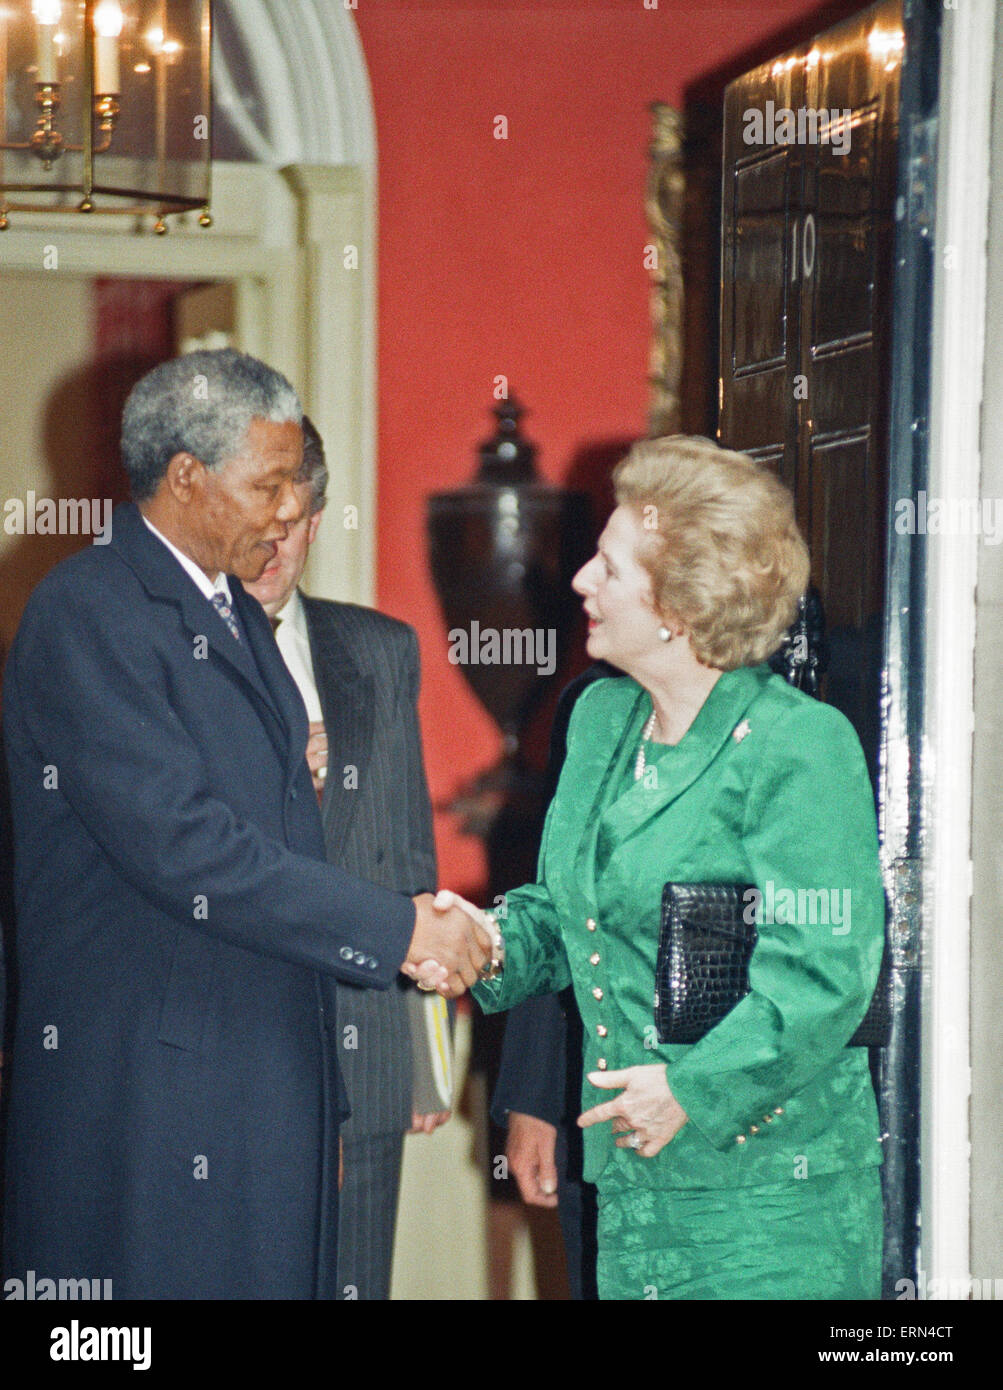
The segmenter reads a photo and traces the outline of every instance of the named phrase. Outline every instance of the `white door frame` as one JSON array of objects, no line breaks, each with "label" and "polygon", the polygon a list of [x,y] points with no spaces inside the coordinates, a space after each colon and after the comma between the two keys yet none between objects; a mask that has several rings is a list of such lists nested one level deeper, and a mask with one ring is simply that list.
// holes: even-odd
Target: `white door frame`
[{"label": "white door frame", "polygon": [[[971,838],[974,707],[975,602],[979,536],[942,534],[927,539],[925,763],[927,767],[924,908],[924,989],[922,1061],[921,1270],[955,1298],[967,1298],[970,1256],[970,1007],[972,855]],[[944,11],[940,89],[931,392],[929,498],[978,499],[981,479],[980,425],[985,337],[989,164],[995,21],[994,0],[966,0]]]}]

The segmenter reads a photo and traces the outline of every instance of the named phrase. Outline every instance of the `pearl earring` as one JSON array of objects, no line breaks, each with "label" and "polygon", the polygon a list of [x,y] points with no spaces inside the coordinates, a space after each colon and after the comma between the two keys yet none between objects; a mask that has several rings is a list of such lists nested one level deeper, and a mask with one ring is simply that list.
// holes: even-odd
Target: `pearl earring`
[{"label": "pearl earring", "polygon": [[674,633],[664,625],[661,625],[658,631],[658,635],[661,641],[668,642],[672,640]]}]

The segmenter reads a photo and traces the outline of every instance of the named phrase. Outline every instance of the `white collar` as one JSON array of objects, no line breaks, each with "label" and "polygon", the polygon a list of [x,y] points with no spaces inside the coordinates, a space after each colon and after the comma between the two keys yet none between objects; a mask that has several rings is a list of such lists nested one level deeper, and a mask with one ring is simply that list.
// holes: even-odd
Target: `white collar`
[{"label": "white collar", "polygon": [[226,574],[221,572],[217,575],[215,583],[211,581],[202,569],[160,532],[144,514],[140,512],[144,522],[149,529],[170,551],[206,598],[211,601],[213,594],[219,591],[223,592],[229,605],[232,605],[232,597]]},{"label": "white collar", "polygon": [[298,588],[295,586],[283,607],[274,616],[273,621],[286,625],[305,641],[309,641],[309,636],[306,624],[305,613]]}]

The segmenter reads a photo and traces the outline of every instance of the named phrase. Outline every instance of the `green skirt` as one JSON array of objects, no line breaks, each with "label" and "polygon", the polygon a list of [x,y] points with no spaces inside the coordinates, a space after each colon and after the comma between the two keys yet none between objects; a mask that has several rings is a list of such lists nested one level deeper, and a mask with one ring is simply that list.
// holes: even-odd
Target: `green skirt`
[{"label": "green skirt", "polygon": [[598,1196],[598,1287],[602,1300],[874,1300],[880,1297],[883,1216],[879,1167],[869,1167],[768,1186],[719,1189],[600,1189]]}]

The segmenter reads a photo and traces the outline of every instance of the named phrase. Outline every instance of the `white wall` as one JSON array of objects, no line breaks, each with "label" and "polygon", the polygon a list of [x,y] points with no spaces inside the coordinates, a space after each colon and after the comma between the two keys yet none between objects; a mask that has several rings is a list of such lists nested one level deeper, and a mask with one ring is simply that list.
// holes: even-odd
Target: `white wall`
[{"label": "white wall", "polygon": [[[94,467],[95,409],[84,376],[93,358],[92,284],[89,279],[41,269],[36,273],[4,273],[0,298],[0,402],[0,514],[8,498],[24,499],[29,490],[51,498],[89,496]],[[75,537],[9,536],[0,528],[0,659],[10,642],[31,589],[53,564],[80,546]]]},{"label": "white wall", "polygon": [[[1003,1002],[1003,545],[981,542],[978,568],[972,840],[974,868],[972,911],[972,941],[971,1272],[976,1279],[1003,1278],[1003,1056],[999,1034]],[[1003,373],[1000,368],[1000,346],[1003,340],[1003,26],[997,16],[987,290],[987,356],[984,380],[981,497],[997,499],[1003,513]]]}]

